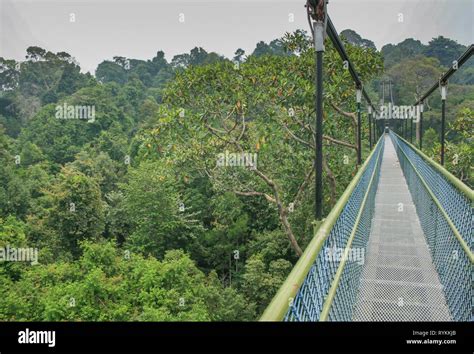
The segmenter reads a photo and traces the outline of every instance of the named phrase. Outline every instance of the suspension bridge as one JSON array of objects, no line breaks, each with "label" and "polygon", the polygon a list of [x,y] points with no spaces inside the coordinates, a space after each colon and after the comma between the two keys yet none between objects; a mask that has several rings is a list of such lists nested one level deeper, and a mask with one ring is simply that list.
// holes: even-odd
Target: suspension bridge
[{"label": "suspension bridge", "polygon": [[[437,88],[441,89],[442,100],[441,149],[440,165],[422,152],[422,113],[420,123],[420,136],[418,147],[411,143],[413,136],[413,121],[408,134],[408,123],[398,125],[399,131],[395,132],[381,120],[376,118],[377,112],[363,86],[326,11],[326,0],[307,1],[308,18],[315,42],[316,56],[316,139],[317,144],[315,160],[316,180],[316,219],[320,222],[313,238],[262,316],[260,321],[472,321],[474,305],[473,287],[474,275],[473,268],[474,192],[444,168],[444,140],[446,88],[449,77],[473,55],[473,45],[455,61],[456,66],[448,70],[415,104],[423,107],[423,103]],[[322,188],[322,172],[321,168],[322,148],[322,55],[326,32],[342,59],[346,61],[357,91],[359,171],[326,218],[321,218]],[[368,105],[368,121],[371,152],[362,165],[361,150],[361,99],[363,95]]]},{"label": "suspension bridge", "polygon": [[[472,282],[473,276],[472,230],[474,193],[442,167],[391,130],[382,136],[361,169],[323,223],[279,291],[262,316],[264,321],[471,321],[473,306]],[[349,254],[353,248],[365,249],[364,261],[350,259]],[[342,257],[328,257],[329,251],[337,247],[345,249]]]}]

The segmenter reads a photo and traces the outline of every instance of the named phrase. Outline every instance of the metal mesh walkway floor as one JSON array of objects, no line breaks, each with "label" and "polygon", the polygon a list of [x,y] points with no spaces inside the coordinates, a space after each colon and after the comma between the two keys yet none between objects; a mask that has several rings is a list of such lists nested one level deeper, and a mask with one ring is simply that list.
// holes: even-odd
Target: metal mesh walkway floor
[{"label": "metal mesh walkway floor", "polygon": [[360,282],[359,291],[353,314],[353,321],[452,321],[438,275],[432,262],[431,256],[406,182],[398,161],[395,149],[390,138],[386,134],[384,154],[381,166],[381,173],[375,201],[375,212],[370,236],[365,257],[365,263]]}]

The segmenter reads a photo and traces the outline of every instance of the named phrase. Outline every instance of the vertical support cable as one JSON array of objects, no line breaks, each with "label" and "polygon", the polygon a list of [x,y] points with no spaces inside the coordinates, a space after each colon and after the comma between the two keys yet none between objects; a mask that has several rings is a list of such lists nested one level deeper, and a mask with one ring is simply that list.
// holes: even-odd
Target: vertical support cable
[{"label": "vertical support cable", "polygon": [[323,154],[322,149],[322,136],[323,132],[322,119],[323,114],[322,99],[322,81],[323,51],[316,52],[316,64],[317,68],[316,73],[316,88],[317,92],[316,97],[316,130],[315,128],[316,140],[315,169],[316,175],[315,181],[316,205],[316,219],[321,221],[322,215],[322,187],[322,158]]},{"label": "vertical support cable", "polygon": [[[381,103],[382,107],[384,105],[385,95],[385,81],[383,81],[382,84],[382,98]],[[382,128],[380,134],[383,134],[385,130],[386,124],[387,126],[386,118],[384,118]],[[380,128],[380,123],[379,125],[379,130]]]},{"label": "vertical support cable", "polygon": [[423,118],[424,104],[422,101],[420,104],[420,112],[419,129],[419,146],[420,150],[422,150],[422,146],[423,128]]},{"label": "vertical support cable", "polygon": [[382,105],[384,105],[385,91],[385,83],[386,82],[382,81],[382,97],[381,102],[382,100]]},{"label": "vertical support cable", "polygon": [[390,93],[390,97],[392,105],[394,104],[393,97],[392,86],[392,82],[390,78],[389,85]]},{"label": "vertical support cable", "polygon": [[378,139],[380,136],[380,122],[377,122],[376,118],[374,121],[374,137],[376,133],[377,138],[373,140],[378,140]]},{"label": "vertical support cable", "polygon": [[379,121],[378,123],[376,118],[374,121],[374,131],[375,129],[374,136],[375,138],[375,131],[376,133],[377,131],[377,138],[373,140],[375,141],[373,142],[377,141],[381,134],[380,127],[380,123]]},{"label": "vertical support cable", "polygon": [[377,140],[378,140],[377,127],[377,111],[375,111],[373,117],[373,139],[374,145]]},{"label": "vertical support cable", "polygon": [[362,148],[361,143],[361,132],[362,128],[361,123],[361,108],[360,110],[361,103],[362,91],[360,86],[358,86],[356,91],[357,109],[357,120],[358,118],[357,141],[358,150],[357,159],[357,164],[360,165],[362,160],[361,155]]},{"label": "vertical support cable", "polygon": [[408,140],[408,120],[406,116],[405,118],[405,123],[404,121],[405,131],[405,139]]},{"label": "vertical support cable", "polygon": [[441,93],[442,105],[441,110],[442,108],[441,127],[441,138],[440,136],[441,142],[441,156],[440,161],[442,166],[444,165],[445,145],[445,106],[447,91],[446,82],[442,82],[444,83],[441,83]]},{"label": "vertical support cable", "polygon": [[315,214],[316,220],[322,220],[322,203],[323,195],[322,170],[323,146],[322,144],[323,128],[323,54],[325,49],[324,46],[324,34],[325,30],[323,21],[319,20],[314,22],[314,36],[316,55],[316,111],[315,134],[316,147],[315,156]]},{"label": "vertical support cable", "polygon": [[368,116],[369,134],[369,147],[371,151],[372,149],[372,108],[369,104],[368,109]]}]

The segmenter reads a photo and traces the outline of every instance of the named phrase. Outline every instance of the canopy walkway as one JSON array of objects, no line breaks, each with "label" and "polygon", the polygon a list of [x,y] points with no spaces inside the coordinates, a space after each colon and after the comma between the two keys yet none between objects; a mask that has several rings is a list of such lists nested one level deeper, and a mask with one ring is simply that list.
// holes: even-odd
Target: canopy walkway
[{"label": "canopy walkway", "polygon": [[473,208],[474,192],[443,168],[401,137],[391,131],[379,139],[373,150],[336,205],[317,230],[315,236],[262,316],[263,321],[468,321],[473,320],[473,252]]},{"label": "canopy walkway", "polygon": [[[315,217],[318,227],[314,237],[261,317],[264,321],[473,321],[473,291],[473,210],[474,192],[444,168],[445,112],[448,79],[474,54],[474,45],[470,46],[415,104],[419,109],[419,145],[421,150],[423,133],[423,103],[438,87],[441,92],[440,166],[410,143],[389,129],[387,120],[378,113],[362,83],[327,12],[327,0],[307,0],[306,7],[316,55],[315,177]],[[361,99],[365,99],[368,109],[369,146],[372,151],[328,216],[322,220],[322,202],[323,64],[324,40],[327,34],[355,83],[357,108],[357,164],[362,163],[362,138]],[[404,136],[413,140],[413,119],[409,131],[406,117],[403,124],[394,124]],[[371,148],[382,129],[386,131]]]}]

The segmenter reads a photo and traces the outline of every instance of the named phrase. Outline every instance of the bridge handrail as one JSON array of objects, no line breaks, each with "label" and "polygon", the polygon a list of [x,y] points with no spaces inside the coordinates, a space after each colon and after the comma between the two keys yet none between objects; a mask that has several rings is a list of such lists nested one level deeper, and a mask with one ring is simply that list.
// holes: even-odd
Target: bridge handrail
[{"label": "bridge handrail", "polygon": [[419,155],[427,162],[437,171],[441,173],[447,180],[461,192],[472,201],[474,201],[474,191],[465,184],[455,176],[452,174],[441,165],[428,156],[412,144],[399,135],[393,132],[397,137],[405,143]]},{"label": "bridge handrail", "polygon": [[300,258],[262,315],[259,321],[282,321],[287,313],[290,306],[290,299],[294,299],[308,274],[332,229],[362,177],[374,155],[377,151],[380,154],[379,144],[383,144],[383,134],[362,166],[328,215],[322,222],[317,230],[315,235],[308,245]]},{"label": "bridge handrail", "polygon": [[390,135],[395,147],[402,170],[405,176],[428,247],[442,286],[443,292],[453,320],[458,321],[473,321],[472,309],[474,305],[472,282],[472,267],[474,260],[472,249],[472,225],[474,214],[473,204],[469,191],[464,189],[468,194],[461,191],[452,184],[453,178],[447,179],[444,171],[437,168],[414,149],[391,130]]},{"label": "bridge handrail", "polygon": [[[474,256],[469,246],[452,220],[439,200],[411,160],[402,149],[400,149],[420,179],[420,180],[446,220],[449,226],[458,240],[462,248],[472,263],[474,263]],[[432,167],[433,167],[444,176],[464,194],[472,201],[472,197],[473,191],[453,175],[413,146],[397,134],[392,131],[392,134],[405,143],[421,156],[426,161],[430,163]],[[399,145],[398,140],[395,144]],[[457,185],[453,183],[457,181]]]}]

